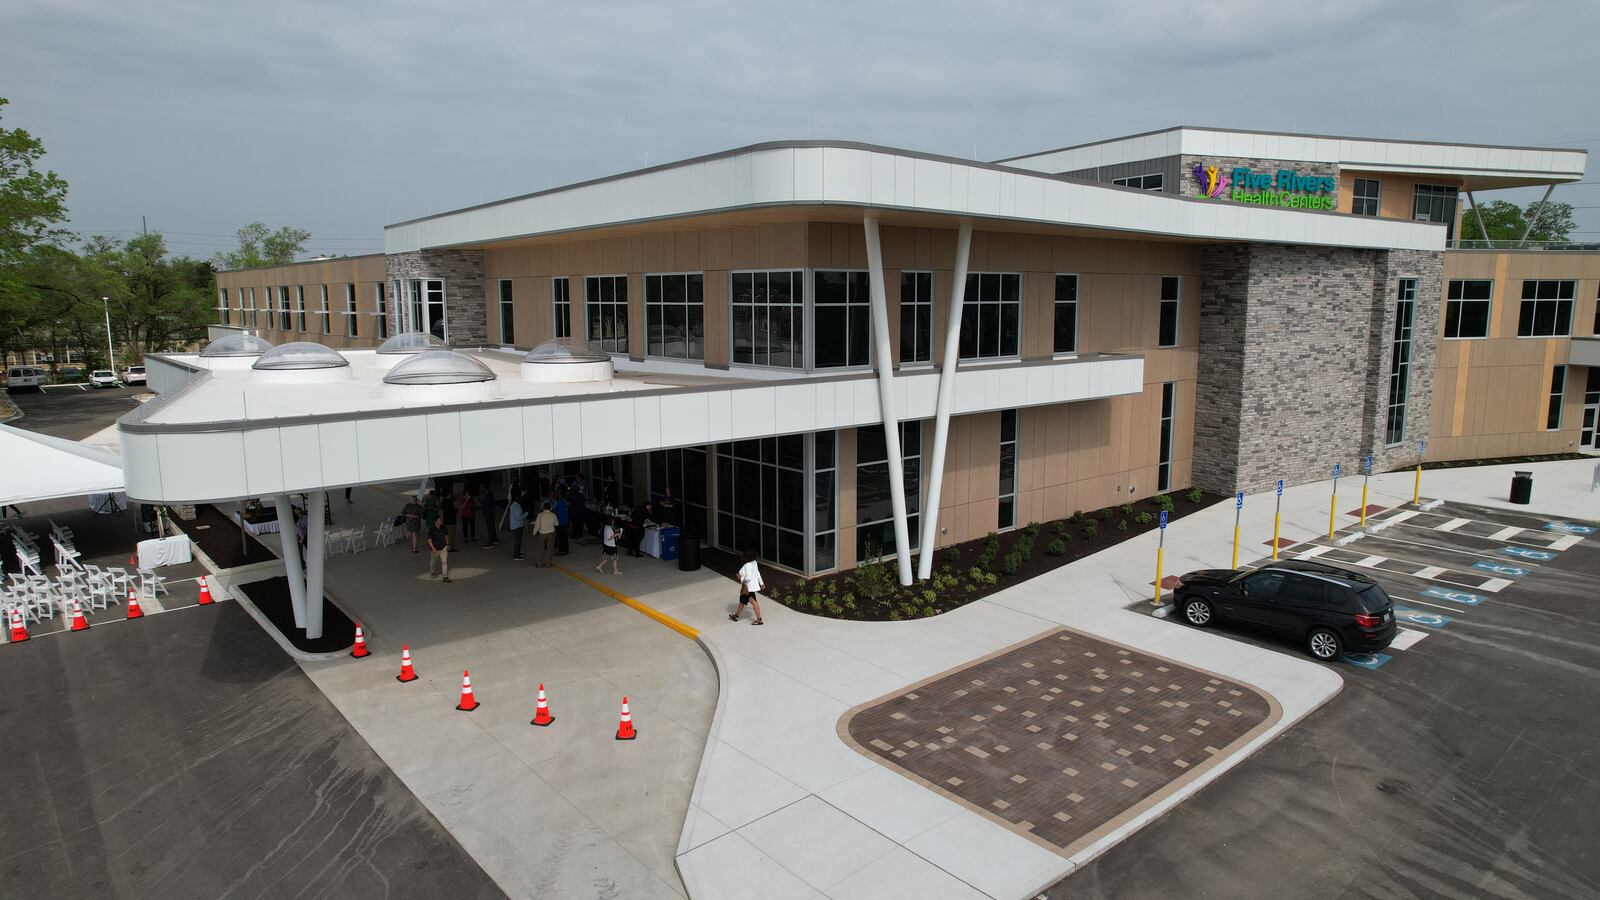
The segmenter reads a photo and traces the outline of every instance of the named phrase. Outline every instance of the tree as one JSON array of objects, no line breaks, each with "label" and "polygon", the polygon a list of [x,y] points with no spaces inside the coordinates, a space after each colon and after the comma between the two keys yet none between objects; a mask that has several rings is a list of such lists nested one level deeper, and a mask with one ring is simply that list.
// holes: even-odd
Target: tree
[{"label": "tree", "polygon": [[[32,326],[40,313],[38,300],[22,281],[23,269],[29,264],[28,256],[36,247],[52,245],[67,235],[57,225],[66,219],[66,182],[51,171],[41,171],[35,166],[45,153],[42,143],[23,129],[8,129],[0,125],[0,360],[4,359],[7,347],[19,338],[22,331]],[[0,98],[0,111],[9,102]]]},{"label": "tree", "polygon": [[286,226],[271,232],[265,223],[255,222],[240,228],[237,232],[239,247],[234,251],[216,254],[211,261],[216,269],[231,270],[267,267],[293,263],[296,256],[304,251],[304,244],[311,237],[307,230]]},{"label": "tree", "polygon": [[[1536,201],[1524,209],[1508,201],[1496,200],[1478,206],[1476,216],[1470,208],[1463,217],[1462,240],[1479,240],[1503,241],[1514,243],[1522,239],[1530,216],[1537,215],[1534,227],[1527,235],[1527,240],[1540,242],[1568,240],[1570,234],[1575,228],[1572,205],[1564,203],[1547,203],[1542,206]],[[1479,214],[1488,233],[1484,235],[1478,224]]]}]

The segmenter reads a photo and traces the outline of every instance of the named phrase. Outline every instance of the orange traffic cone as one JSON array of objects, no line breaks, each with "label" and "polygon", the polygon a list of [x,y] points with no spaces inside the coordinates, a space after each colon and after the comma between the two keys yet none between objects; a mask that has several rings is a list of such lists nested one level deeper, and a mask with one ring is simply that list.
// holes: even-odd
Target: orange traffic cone
[{"label": "orange traffic cone", "polygon": [[414,672],[412,660],[408,645],[403,645],[401,659],[401,670],[396,679],[403,683],[416,680],[418,677]]},{"label": "orange traffic cone", "polygon": [[357,624],[355,628],[355,642],[350,656],[357,658],[363,658],[370,655],[361,625]]},{"label": "orange traffic cone", "polygon": [[531,720],[530,724],[538,726],[547,726],[553,723],[554,719],[549,710],[544,686],[541,682],[538,688],[535,718]]},{"label": "orange traffic cone", "polygon": [[628,700],[625,695],[622,699],[622,707],[619,728],[615,737],[616,740],[633,740],[636,736],[636,732],[632,723]]},{"label": "orange traffic cone", "polygon": [[70,630],[75,632],[79,631],[88,630],[90,626],[85,617],[80,602],[74,598],[72,605],[72,618]]},{"label": "orange traffic cone", "polygon": [[206,579],[204,576],[199,576],[199,592],[198,605],[210,605],[214,603],[213,598]]},{"label": "orange traffic cone", "polygon": [[10,624],[10,642],[15,643],[29,640],[29,639],[20,610],[13,609]]},{"label": "orange traffic cone", "polygon": [[126,618],[131,619],[140,618],[144,615],[139,604],[137,592],[134,588],[129,588],[128,597],[126,607]]},{"label": "orange traffic cone", "polygon": [[461,699],[456,709],[460,711],[473,711],[479,706],[474,696],[469,674],[464,670],[461,693]]}]

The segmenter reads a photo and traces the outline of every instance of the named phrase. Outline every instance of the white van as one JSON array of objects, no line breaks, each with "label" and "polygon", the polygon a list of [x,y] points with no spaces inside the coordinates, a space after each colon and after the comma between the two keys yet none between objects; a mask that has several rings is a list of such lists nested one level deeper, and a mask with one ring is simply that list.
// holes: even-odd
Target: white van
[{"label": "white van", "polygon": [[47,381],[47,372],[43,367],[23,366],[17,366],[8,368],[6,385],[8,392],[15,392],[26,389],[42,390],[44,385]]}]

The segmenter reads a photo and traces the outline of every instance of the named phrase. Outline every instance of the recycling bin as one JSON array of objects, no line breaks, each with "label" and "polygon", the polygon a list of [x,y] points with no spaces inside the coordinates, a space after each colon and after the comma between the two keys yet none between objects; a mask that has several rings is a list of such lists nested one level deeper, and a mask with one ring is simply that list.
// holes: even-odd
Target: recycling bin
[{"label": "recycling bin", "polygon": [[667,561],[677,560],[679,551],[679,529],[674,527],[664,527],[659,530],[660,546],[660,559]]}]

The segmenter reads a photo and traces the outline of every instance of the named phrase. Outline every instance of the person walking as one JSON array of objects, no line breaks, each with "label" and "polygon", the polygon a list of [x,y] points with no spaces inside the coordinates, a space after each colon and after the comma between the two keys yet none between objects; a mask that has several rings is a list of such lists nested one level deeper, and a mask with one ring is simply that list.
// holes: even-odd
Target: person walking
[{"label": "person walking", "polygon": [[454,550],[458,549],[457,532],[457,509],[450,491],[441,497],[440,504],[440,510],[447,534],[449,549]]},{"label": "person walking", "polygon": [[555,541],[556,556],[564,556],[570,553],[570,514],[564,495],[564,486],[559,486],[550,494],[551,508],[557,519],[557,525]]},{"label": "person walking", "polygon": [[620,531],[618,524],[615,520],[608,520],[602,528],[602,557],[594,569],[600,573],[608,559],[611,563],[614,575],[620,575],[618,549],[618,542]]},{"label": "person walking", "polygon": [[404,507],[402,514],[404,518],[404,527],[410,538],[411,551],[415,554],[419,552],[418,546],[422,523],[423,508],[414,494]]},{"label": "person walking", "polygon": [[292,507],[295,520],[294,528],[297,542],[299,546],[302,560],[306,559],[305,555],[307,544],[309,514],[306,510],[296,507]]},{"label": "person walking", "polygon": [[553,544],[558,525],[557,518],[550,505],[546,500],[534,521],[534,567],[553,567]]},{"label": "person walking", "polygon": [[738,579],[740,583],[739,609],[727,617],[732,621],[738,621],[747,603],[753,607],[754,619],[751,624],[757,626],[764,624],[757,595],[764,587],[755,553],[747,551],[743,557],[743,564],[738,571]]},{"label": "person walking", "polygon": [[442,575],[442,582],[450,583],[448,564],[448,558],[449,550],[446,532],[443,523],[442,516],[435,518],[428,532],[428,545],[430,550],[429,577],[434,577],[435,562],[437,563]]},{"label": "person walking", "polygon": [[352,494],[352,488],[347,486],[344,490],[344,498],[347,503],[353,503]]},{"label": "person walking", "polygon": [[513,560],[524,560],[522,546],[527,517],[519,495],[512,494],[508,511],[508,527],[512,535],[513,551]]},{"label": "person walking", "polygon": [[465,492],[458,511],[463,542],[475,542],[476,536],[477,507],[474,495],[470,487]]},{"label": "person walking", "polygon": [[497,499],[491,482],[486,481],[477,501],[479,511],[485,525],[485,541],[483,548],[488,549],[498,545],[496,526],[497,528],[498,508]]}]

